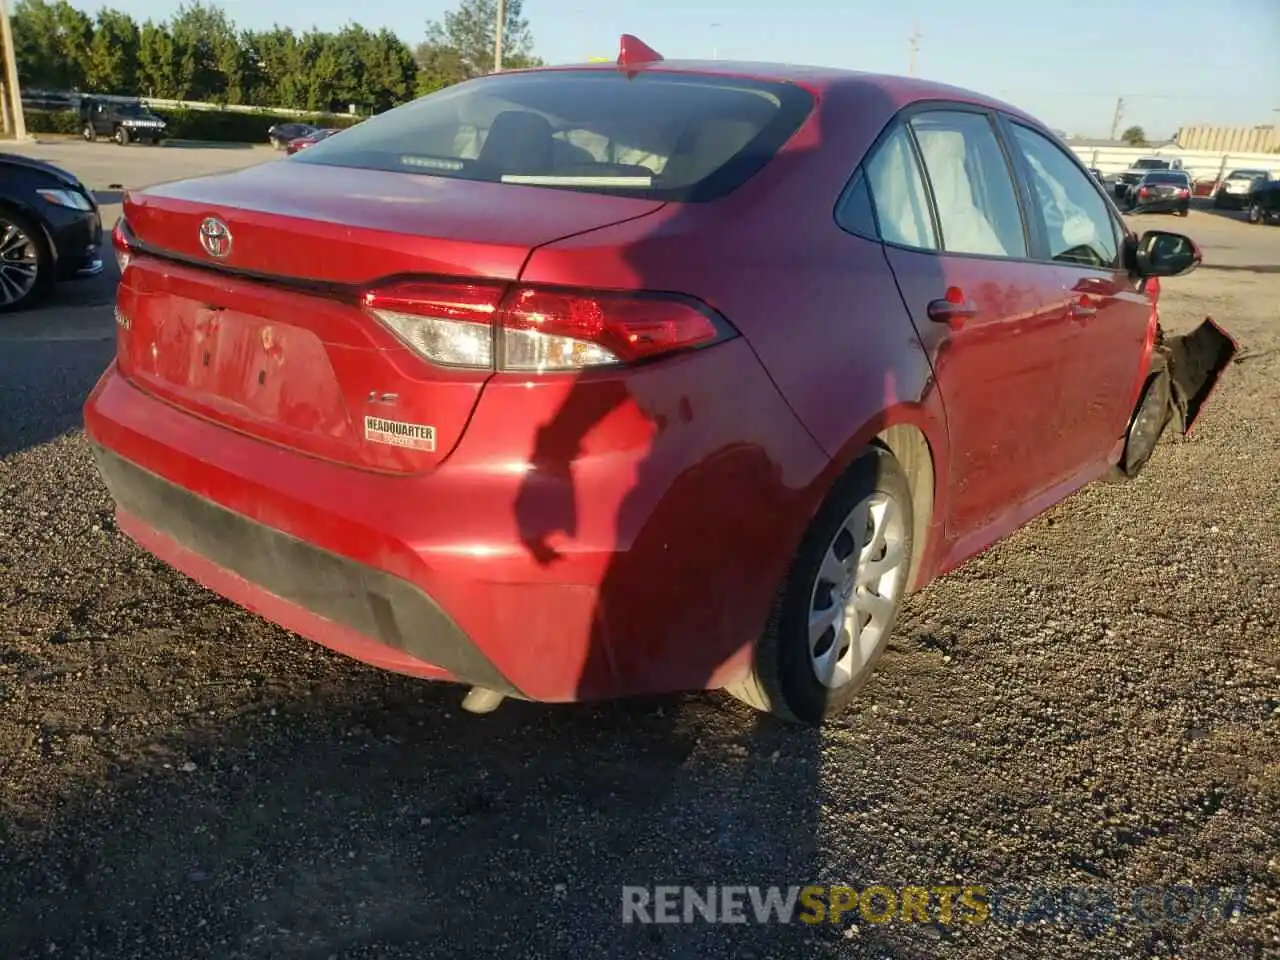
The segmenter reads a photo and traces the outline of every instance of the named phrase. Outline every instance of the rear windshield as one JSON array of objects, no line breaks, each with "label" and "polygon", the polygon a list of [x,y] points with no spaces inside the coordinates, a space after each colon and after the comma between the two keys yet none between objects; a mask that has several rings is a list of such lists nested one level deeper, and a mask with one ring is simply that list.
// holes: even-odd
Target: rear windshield
[{"label": "rear windshield", "polygon": [[1267,171],[1244,169],[1246,170],[1233,170],[1227,179],[1244,178],[1252,178],[1250,179],[1266,178],[1268,175]]},{"label": "rear windshield", "polygon": [[1163,172],[1147,174],[1144,178],[1144,182],[1148,183],[1185,185],[1189,179],[1187,174],[1179,172]]},{"label": "rear windshield", "polygon": [[458,84],[371,119],[297,156],[294,162],[364,168],[676,201],[702,201],[727,194],[759,170],[800,126],[813,108],[812,95],[792,84],[670,72],[643,72],[630,77],[613,70],[575,70],[500,74]]},{"label": "rear windshield", "polygon": [[1170,165],[1169,161],[1154,159],[1140,159],[1133,164],[1135,169],[1167,169]]}]

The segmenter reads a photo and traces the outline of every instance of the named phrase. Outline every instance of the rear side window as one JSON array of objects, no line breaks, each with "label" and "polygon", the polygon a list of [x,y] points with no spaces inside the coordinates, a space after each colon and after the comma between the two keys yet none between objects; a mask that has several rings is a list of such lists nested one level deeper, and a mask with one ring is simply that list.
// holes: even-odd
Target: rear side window
[{"label": "rear side window", "polygon": [[643,72],[631,77],[611,69],[500,74],[456,85],[369,120],[297,156],[294,162],[355,167],[688,202],[712,199],[734,190],[768,162],[806,119],[814,106],[811,94],[792,84],[660,71]]},{"label": "rear side window", "polygon": [[922,155],[937,210],[944,251],[1025,259],[1027,248],[1020,211],[1009,167],[987,115],[961,111],[939,111],[918,114],[910,121]]},{"label": "rear side window", "polygon": [[920,249],[934,250],[938,248],[923,180],[906,129],[899,126],[877,149],[865,168],[881,239],[887,242]]}]

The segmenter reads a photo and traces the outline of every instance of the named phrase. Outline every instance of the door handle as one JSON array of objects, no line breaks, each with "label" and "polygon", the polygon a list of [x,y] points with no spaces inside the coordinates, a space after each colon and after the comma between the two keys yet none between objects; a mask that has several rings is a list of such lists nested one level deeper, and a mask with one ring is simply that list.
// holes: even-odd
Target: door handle
[{"label": "door handle", "polygon": [[966,321],[977,316],[978,308],[971,300],[957,303],[945,298],[941,298],[929,302],[927,309],[927,315],[931,321],[956,325],[962,324]]}]

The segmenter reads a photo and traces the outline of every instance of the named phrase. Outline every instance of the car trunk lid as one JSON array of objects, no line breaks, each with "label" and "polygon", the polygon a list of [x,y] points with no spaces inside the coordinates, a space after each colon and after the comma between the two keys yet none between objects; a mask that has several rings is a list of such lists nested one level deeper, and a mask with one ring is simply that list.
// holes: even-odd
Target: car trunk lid
[{"label": "car trunk lid", "polygon": [[[531,250],[546,243],[653,212],[662,202],[324,166],[280,161],[234,174],[155,187],[126,197],[124,211],[131,247],[117,299],[118,356],[121,372],[136,386],[199,416],[270,442],[353,466],[399,473],[427,471],[449,454],[465,428],[490,371],[432,366],[361,305],[363,292],[399,278],[446,275],[485,291],[517,278]],[[230,238],[226,248],[201,244],[202,226],[214,220]]]}]

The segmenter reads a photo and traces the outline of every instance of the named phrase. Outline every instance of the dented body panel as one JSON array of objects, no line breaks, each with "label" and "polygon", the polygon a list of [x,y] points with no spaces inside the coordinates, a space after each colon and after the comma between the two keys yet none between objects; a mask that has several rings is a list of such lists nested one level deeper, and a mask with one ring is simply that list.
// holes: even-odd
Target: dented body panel
[{"label": "dented body panel", "polygon": [[1219,326],[1211,317],[1207,317],[1194,331],[1184,335],[1165,337],[1162,330],[1157,331],[1157,348],[1165,355],[1172,388],[1172,413],[1177,419],[1179,431],[1185,435],[1189,432],[1220,380],[1222,374],[1234,359],[1238,349],[1236,341]]}]

